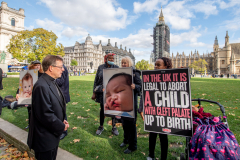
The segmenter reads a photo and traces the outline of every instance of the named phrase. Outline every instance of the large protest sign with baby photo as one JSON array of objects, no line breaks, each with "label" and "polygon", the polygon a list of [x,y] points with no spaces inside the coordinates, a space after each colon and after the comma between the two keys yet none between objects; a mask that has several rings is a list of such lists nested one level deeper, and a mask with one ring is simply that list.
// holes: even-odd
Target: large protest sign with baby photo
[{"label": "large protest sign with baby photo", "polygon": [[19,94],[18,105],[27,105],[31,104],[32,92],[33,87],[36,82],[38,79],[38,70],[36,69],[32,70],[28,70],[22,71],[20,73],[19,90]]},{"label": "large protest sign with baby photo", "polygon": [[133,91],[131,87],[131,86],[133,82],[133,72],[131,67],[127,68],[114,68],[104,69],[103,72],[103,78],[104,98],[104,114],[108,116],[119,116],[123,117],[134,118],[134,111],[133,106],[134,108]]},{"label": "large protest sign with baby photo", "polygon": [[192,120],[191,97],[191,93],[189,76],[189,72],[188,68],[181,68],[177,69],[154,70],[148,71],[142,71],[142,85],[143,97],[144,127],[145,131],[150,132],[162,133],[183,136],[192,136]]}]

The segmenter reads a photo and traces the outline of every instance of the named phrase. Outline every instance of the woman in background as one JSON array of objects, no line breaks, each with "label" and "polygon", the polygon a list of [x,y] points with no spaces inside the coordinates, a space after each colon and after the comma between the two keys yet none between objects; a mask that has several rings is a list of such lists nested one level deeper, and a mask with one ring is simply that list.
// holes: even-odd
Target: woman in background
[{"label": "woman in background", "polygon": [[131,86],[134,92],[134,111],[135,117],[133,121],[132,121],[122,118],[122,122],[124,133],[124,138],[123,142],[120,146],[120,147],[124,147],[128,144],[129,144],[128,148],[123,152],[126,154],[128,154],[136,150],[137,148],[137,138],[136,125],[137,115],[138,101],[137,99],[140,94],[141,90],[141,81],[140,77],[141,73],[140,71],[133,68],[133,64],[132,59],[128,56],[124,57],[123,56],[121,63],[122,67],[132,67],[133,71],[133,83]]}]

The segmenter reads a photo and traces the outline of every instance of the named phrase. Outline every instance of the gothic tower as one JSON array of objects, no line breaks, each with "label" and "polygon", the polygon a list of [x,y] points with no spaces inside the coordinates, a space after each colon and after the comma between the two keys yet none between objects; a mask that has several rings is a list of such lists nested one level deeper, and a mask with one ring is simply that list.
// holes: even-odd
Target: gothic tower
[{"label": "gothic tower", "polygon": [[158,23],[156,25],[153,30],[153,48],[154,58],[154,62],[160,57],[170,57],[170,30],[168,26],[168,25],[165,24],[163,13],[161,7],[161,10]]}]

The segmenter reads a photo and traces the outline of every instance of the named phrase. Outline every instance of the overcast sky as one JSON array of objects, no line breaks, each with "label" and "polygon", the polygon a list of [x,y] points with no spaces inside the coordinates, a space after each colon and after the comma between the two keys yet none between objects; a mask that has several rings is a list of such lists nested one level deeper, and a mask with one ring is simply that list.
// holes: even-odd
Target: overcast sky
[{"label": "overcast sky", "polygon": [[228,31],[230,39],[230,43],[240,43],[240,0],[182,0],[178,1],[166,0],[138,0],[134,1],[126,0],[7,0],[3,0],[8,3],[8,7],[16,9],[23,8],[25,11],[25,29],[42,28],[53,31],[58,37],[58,42],[63,44],[65,47],[74,45],[76,41],[84,43],[88,33],[91,36],[94,44],[98,44],[101,39],[103,46],[107,44],[109,38],[113,46],[117,42],[119,48],[121,43],[124,49],[126,45],[128,51],[130,47],[137,61],[144,59],[149,60],[150,55],[153,48],[152,44],[153,40],[151,36],[153,33],[153,28],[157,23],[162,5],[165,22],[170,28],[170,53],[176,55],[177,52],[181,53],[184,51],[187,55],[192,51],[198,50],[200,54],[213,51],[213,44],[216,35],[218,38],[220,47],[224,47],[226,31]]}]

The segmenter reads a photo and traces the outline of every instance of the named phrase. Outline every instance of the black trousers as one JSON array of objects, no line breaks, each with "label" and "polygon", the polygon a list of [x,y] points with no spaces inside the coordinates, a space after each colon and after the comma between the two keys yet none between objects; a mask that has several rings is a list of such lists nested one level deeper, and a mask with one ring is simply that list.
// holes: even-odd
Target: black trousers
[{"label": "black trousers", "polygon": [[156,140],[158,134],[159,135],[161,148],[161,160],[167,160],[168,146],[168,136],[165,134],[161,134],[150,132],[149,135],[149,157],[154,158],[155,158],[155,154],[154,153],[156,144]]},{"label": "black trousers", "polygon": [[134,103],[135,119],[133,121],[124,119],[123,117],[122,120],[122,124],[124,132],[124,138],[123,142],[126,144],[130,144],[129,145],[128,149],[131,150],[136,150],[137,148],[137,130],[136,126],[137,114],[137,107],[138,109],[137,100],[137,94],[134,94]]},{"label": "black trousers", "polygon": [[57,145],[57,147],[51,150],[44,152],[36,152],[35,150],[35,158],[38,160],[56,160],[57,153],[58,147]]},{"label": "black trousers", "polygon": [[[100,111],[100,126],[103,126],[104,122],[104,108],[103,103],[100,103],[101,110]],[[115,127],[115,118],[112,118],[112,127]]]},{"label": "black trousers", "polygon": [[122,123],[124,132],[124,138],[123,142],[126,144],[130,144],[129,145],[128,149],[131,150],[136,150],[137,148],[137,137],[136,126],[136,122],[135,120],[133,121],[126,120],[122,119]]}]

